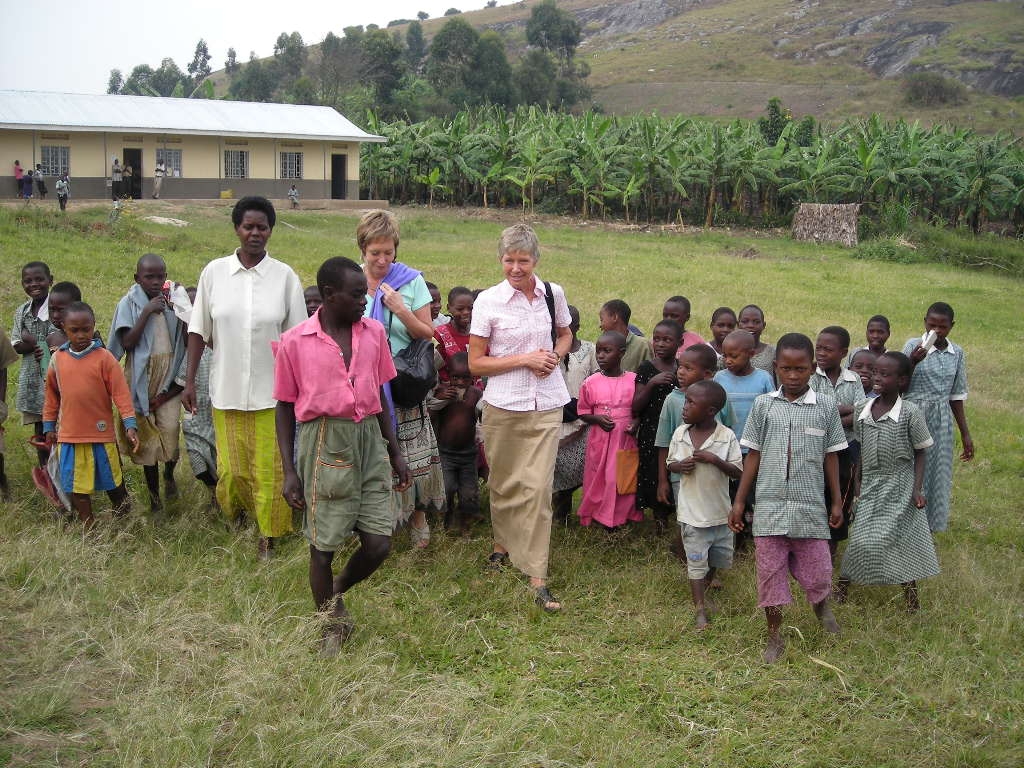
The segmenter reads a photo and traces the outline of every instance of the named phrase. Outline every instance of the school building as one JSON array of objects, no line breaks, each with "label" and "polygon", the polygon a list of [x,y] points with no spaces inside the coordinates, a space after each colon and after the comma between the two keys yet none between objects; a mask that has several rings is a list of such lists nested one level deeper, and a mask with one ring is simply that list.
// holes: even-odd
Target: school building
[{"label": "school building", "polygon": [[162,160],[167,168],[160,198],[191,199],[258,195],[283,199],[293,183],[303,199],[359,199],[359,151],[361,142],[383,142],[387,139],[364,132],[331,107],[194,99],[0,90],[0,164],[6,169],[11,197],[14,191],[13,169],[16,159],[27,171],[40,163],[52,194],[54,178],[66,170],[70,174],[73,199],[112,197],[112,160],[133,168],[133,177],[120,185],[120,194],[142,199],[152,196],[155,165]]}]

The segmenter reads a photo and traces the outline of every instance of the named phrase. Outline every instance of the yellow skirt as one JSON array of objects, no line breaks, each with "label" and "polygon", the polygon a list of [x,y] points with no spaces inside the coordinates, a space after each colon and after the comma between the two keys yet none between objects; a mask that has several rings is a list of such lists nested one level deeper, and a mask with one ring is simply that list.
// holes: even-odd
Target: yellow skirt
[{"label": "yellow skirt", "polygon": [[256,519],[261,533],[264,537],[278,537],[293,531],[292,511],[283,498],[283,472],[277,447],[275,427],[275,408],[253,411],[221,410],[214,408],[212,412],[216,439],[218,473],[217,500],[229,518],[234,518],[243,510]]}]

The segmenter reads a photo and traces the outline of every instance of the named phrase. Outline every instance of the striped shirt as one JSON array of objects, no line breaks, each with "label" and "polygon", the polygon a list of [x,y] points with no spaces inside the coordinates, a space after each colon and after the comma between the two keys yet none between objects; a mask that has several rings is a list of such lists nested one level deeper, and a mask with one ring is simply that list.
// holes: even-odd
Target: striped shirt
[{"label": "striped shirt", "polygon": [[[539,350],[552,350],[552,324],[542,279],[536,274],[534,295],[530,296],[512,287],[507,280],[482,292],[474,303],[470,334],[488,340],[489,356],[498,358],[529,353]],[[500,374],[489,376],[482,400],[495,407],[512,411],[545,411],[563,406],[570,399],[560,366],[547,377],[538,377],[529,367],[522,366]],[[563,288],[555,284],[550,284],[553,292],[556,326],[568,327],[571,321]]]}]

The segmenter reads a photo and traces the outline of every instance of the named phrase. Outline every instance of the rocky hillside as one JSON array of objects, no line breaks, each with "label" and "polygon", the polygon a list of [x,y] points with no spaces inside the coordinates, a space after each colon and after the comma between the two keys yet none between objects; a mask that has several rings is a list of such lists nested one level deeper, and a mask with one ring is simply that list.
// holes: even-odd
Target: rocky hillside
[{"label": "rocky hillside", "polygon": [[[596,101],[610,111],[650,110],[750,117],[761,110],[768,97],[777,95],[796,112],[831,118],[875,112],[921,118],[929,122],[951,119],[989,129],[1014,126],[1024,108],[1024,1],[1008,0],[632,0],[561,0],[560,6],[573,13],[585,31],[580,51],[591,67]],[[933,71],[963,82],[971,91],[967,106],[928,110],[908,107],[901,99],[901,78],[916,71]],[[474,25],[497,29],[520,41],[530,11],[528,2],[465,14]]]},{"label": "rocky hillside", "polygon": [[[932,123],[950,121],[984,130],[1010,129],[1019,132],[1024,108],[1024,0],[668,0],[559,0],[559,6],[573,14],[584,29],[578,56],[590,65],[594,102],[608,112],[652,111],[730,117],[751,117],[761,114],[769,97],[778,96],[796,115],[811,114],[828,121],[874,112]],[[904,100],[900,85],[907,74],[927,70],[961,81],[969,90],[967,104],[934,108],[911,107]],[[514,57],[525,48],[525,28],[534,0],[463,13],[464,18],[479,29],[493,29],[504,34]],[[428,40],[447,20],[438,17],[423,24]],[[219,72],[218,92],[226,82]]]}]

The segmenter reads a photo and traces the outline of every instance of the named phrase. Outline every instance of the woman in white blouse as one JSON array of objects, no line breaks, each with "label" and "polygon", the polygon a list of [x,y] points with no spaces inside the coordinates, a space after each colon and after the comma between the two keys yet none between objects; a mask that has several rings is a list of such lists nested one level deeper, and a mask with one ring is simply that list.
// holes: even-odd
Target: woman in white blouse
[{"label": "woman in white blouse", "polygon": [[283,473],[277,450],[274,421],[276,401],[272,398],[274,363],[272,345],[282,333],[307,318],[300,279],[289,266],[269,256],[266,249],[277,217],[272,204],[263,197],[245,197],[238,201],[231,214],[240,245],[233,254],[210,262],[201,272],[189,327],[187,372],[182,402],[186,411],[195,413],[195,375],[205,346],[211,347],[210,394],[216,438],[218,473],[217,499],[231,519],[243,511],[256,518],[260,530],[259,559],[269,559],[274,539],[292,531],[292,514],[282,495]]}]

